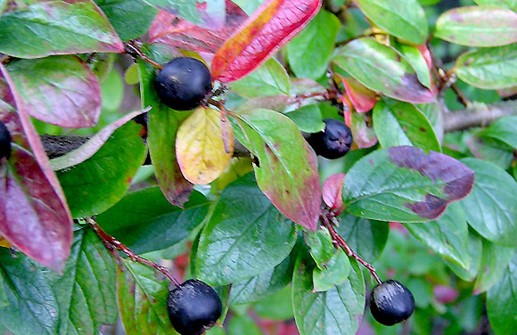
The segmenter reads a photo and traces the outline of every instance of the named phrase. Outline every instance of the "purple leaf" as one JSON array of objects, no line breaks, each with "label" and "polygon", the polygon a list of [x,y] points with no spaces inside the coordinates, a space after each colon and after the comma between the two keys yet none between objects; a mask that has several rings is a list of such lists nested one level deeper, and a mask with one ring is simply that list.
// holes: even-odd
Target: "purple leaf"
[{"label": "purple leaf", "polygon": [[92,127],[97,123],[101,110],[101,97],[99,84],[96,75],[79,58],[71,56],[57,56],[40,59],[14,61],[8,64],[7,68],[21,98],[20,105],[32,116],[45,122],[64,127],[73,128]]},{"label": "purple leaf", "polygon": [[421,149],[410,146],[400,146],[376,151],[360,160],[349,170],[343,189],[343,198],[347,206],[347,211],[361,217],[385,221],[410,222],[421,222],[436,218],[441,215],[449,203],[459,200],[467,196],[472,189],[474,180],[474,172],[465,165],[451,157],[436,152],[424,153]]}]

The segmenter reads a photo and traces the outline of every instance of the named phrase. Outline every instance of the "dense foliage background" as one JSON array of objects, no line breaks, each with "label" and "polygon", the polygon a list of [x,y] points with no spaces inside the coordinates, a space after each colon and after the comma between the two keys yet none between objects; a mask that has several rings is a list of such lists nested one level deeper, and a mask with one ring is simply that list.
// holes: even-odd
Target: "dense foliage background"
[{"label": "dense foliage background", "polygon": [[[267,0],[214,0],[29,0],[0,0],[0,117],[13,136],[12,157],[0,159],[0,259],[0,334],[174,334],[165,306],[170,272],[180,281],[194,276],[217,288],[225,307],[224,317],[208,334],[505,334],[513,334],[517,328],[517,100],[517,2],[513,0],[455,1],[420,0],[326,0]],[[195,111],[181,112],[166,107],[157,97],[152,83],[159,67],[178,56],[196,57],[208,63],[214,82],[213,95]],[[369,291],[376,283],[372,275],[400,280],[414,293],[417,308],[413,316],[401,325],[386,327],[375,322],[367,309]],[[317,156],[303,137],[323,130],[325,117],[343,120],[351,127],[355,144],[345,157],[331,161]]]}]

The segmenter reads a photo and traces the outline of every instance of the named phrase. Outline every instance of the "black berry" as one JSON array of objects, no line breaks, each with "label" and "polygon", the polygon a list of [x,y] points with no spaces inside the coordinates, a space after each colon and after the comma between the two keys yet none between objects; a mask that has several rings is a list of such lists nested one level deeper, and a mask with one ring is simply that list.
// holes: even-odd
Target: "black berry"
[{"label": "black berry", "polygon": [[11,143],[12,139],[10,133],[5,124],[1,121],[0,122],[0,159],[4,158],[9,158],[11,154]]},{"label": "black berry", "polygon": [[210,71],[204,63],[196,59],[187,57],[179,57],[166,64],[160,72],[155,76],[155,88],[158,96],[163,103],[176,110],[190,110],[198,107],[212,88]]},{"label": "black berry", "polygon": [[372,314],[376,321],[384,325],[390,326],[401,322],[409,318],[415,309],[415,303],[414,298],[410,290],[399,282],[394,280],[388,280],[383,282],[372,290],[370,298],[370,309]]},{"label": "black berry", "polygon": [[219,297],[212,287],[201,281],[197,280],[188,280],[169,292],[167,303],[169,317],[173,326],[178,333],[184,335],[200,335],[208,328],[214,325],[221,315],[222,311],[222,304]]},{"label": "black berry", "polygon": [[328,159],[334,159],[342,157],[349,151],[353,140],[352,133],[349,127],[344,122],[334,119],[324,119],[325,129],[321,132],[311,134],[307,139],[308,142],[317,154]]}]

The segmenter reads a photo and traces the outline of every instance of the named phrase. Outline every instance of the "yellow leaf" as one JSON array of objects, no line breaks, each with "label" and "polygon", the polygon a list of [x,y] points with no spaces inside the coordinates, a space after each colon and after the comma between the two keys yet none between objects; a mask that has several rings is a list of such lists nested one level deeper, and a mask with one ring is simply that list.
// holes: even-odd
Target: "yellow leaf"
[{"label": "yellow leaf", "polygon": [[0,247],[9,248],[11,247],[10,243],[1,236],[0,237]]},{"label": "yellow leaf", "polygon": [[222,136],[221,121],[219,112],[209,108],[199,108],[184,121],[180,126],[177,133],[176,144],[176,151],[178,163],[185,178],[195,184],[207,184],[218,178],[229,164],[233,154],[234,143],[233,130],[230,126],[226,134],[226,142],[229,150],[226,152],[224,142]]}]

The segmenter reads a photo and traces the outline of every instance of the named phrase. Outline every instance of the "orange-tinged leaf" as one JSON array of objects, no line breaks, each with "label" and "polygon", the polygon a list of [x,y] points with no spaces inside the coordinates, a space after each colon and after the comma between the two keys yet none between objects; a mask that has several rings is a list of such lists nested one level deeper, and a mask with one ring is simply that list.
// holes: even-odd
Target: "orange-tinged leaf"
[{"label": "orange-tinged leaf", "polygon": [[240,79],[262,64],[265,60],[302,30],[307,23],[316,15],[321,6],[322,0],[268,0],[231,36],[215,54],[212,64],[212,77],[216,80],[227,83]]},{"label": "orange-tinged leaf", "polygon": [[347,78],[341,77],[345,90],[352,104],[357,111],[358,112],[362,113],[370,111],[375,105],[377,101],[377,94],[363,85],[353,78]]},{"label": "orange-tinged leaf", "polygon": [[176,151],[178,163],[185,178],[195,184],[208,184],[220,176],[229,164],[233,154],[233,147],[234,141],[232,128],[227,129],[226,143],[229,150],[225,150],[225,144],[222,137],[222,133],[220,113],[212,109],[206,108],[199,108],[182,123],[178,130],[176,142]]}]

